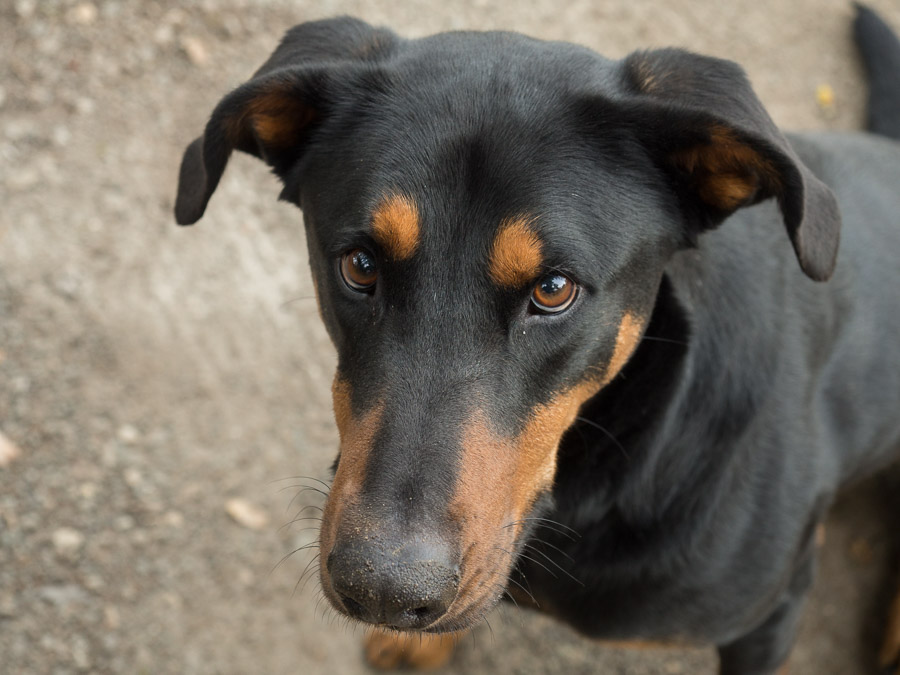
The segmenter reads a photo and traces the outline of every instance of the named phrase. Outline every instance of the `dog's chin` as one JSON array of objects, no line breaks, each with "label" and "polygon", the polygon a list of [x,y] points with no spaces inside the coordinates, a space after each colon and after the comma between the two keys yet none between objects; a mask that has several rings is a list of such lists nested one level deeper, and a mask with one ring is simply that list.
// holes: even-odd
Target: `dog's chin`
[{"label": "dog's chin", "polygon": [[329,598],[332,607],[343,616],[367,628],[374,628],[405,633],[419,633],[435,635],[462,632],[476,627],[494,607],[500,603],[501,596],[490,595],[482,598],[477,598],[465,607],[461,609],[458,615],[441,617],[432,624],[420,629],[400,628],[386,624],[377,624],[361,621],[350,616],[339,603]]}]

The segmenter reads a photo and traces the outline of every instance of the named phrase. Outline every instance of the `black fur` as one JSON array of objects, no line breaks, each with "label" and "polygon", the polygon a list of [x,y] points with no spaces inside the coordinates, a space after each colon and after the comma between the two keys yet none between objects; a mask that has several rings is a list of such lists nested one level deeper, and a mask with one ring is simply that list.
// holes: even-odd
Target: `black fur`
[{"label": "black fur", "polygon": [[[302,207],[323,317],[338,351],[340,376],[352,384],[352,411],[361,414],[384,405],[353,516],[371,524],[385,549],[418,536],[447,560],[429,584],[452,588],[453,565],[465,560],[454,520],[445,512],[458,483],[464,422],[474,408],[486,411],[497,434],[515,438],[535,410],[610,361],[623,312],[648,318],[644,338],[618,377],[587,402],[560,442],[555,483],[535,503],[530,517],[546,516],[560,525],[527,528],[515,547],[535,546],[553,565],[522,556],[512,574],[541,608],[594,637],[614,639],[679,639],[718,645],[724,674],[771,674],[786,659],[814,566],[813,532],[840,486],[891,463],[900,448],[900,195],[900,145],[886,138],[862,134],[781,135],[735,64],[674,50],[644,52],[613,62],[582,48],[504,33],[451,33],[410,41],[346,18],[296,26],[257,75],[218,104],[203,135],[187,148],[181,170],[175,218],[183,225],[200,219],[234,148],[262,158],[284,182],[282,197]],[[545,270],[567,273],[581,287],[575,304],[557,317],[533,313],[527,289],[499,289],[485,273],[493,237],[504,217],[531,214],[543,244]],[[900,138],[900,45],[870,11],[861,8],[856,30],[873,82],[870,106],[873,131]],[[380,198],[399,191],[415,200],[422,225],[417,255],[402,261],[385,260],[370,233],[370,216]],[[361,246],[379,257],[379,278],[372,294],[359,294],[340,282],[336,267],[343,253]],[[326,564],[360,583],[398,584],[387,573],[357,572],[369,555],[345,532]],[[431,616],[400,627],[445,630],[465,627],[484,612],[476,612],[450,627]],[[355,601],[331,598],[347,614],[378,621]],[[266,131],[268,117],[277,117],[276,132]]]}]

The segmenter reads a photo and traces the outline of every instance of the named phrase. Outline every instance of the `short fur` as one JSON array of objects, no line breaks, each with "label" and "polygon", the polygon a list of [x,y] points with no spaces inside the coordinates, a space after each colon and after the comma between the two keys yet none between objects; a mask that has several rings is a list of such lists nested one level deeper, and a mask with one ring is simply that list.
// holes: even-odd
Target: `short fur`
[{"label": "short fur", "polygon": [[[342,446],[321,532],[323,589],[336,609],[363,621],[405,631],[456,632],[477,623],[505,591],[592,636],[612,640],[674,640],[718,645],[722,674],[771,674],[786,660],[814,568],[814,533],[839,487],[895,460],[900,444],[900,145],[886,136],[900,137],[900,43],[876,16],[862,8],[856,32],[873,79],[870,133],[784,136],[772,123],[738,65],[677,50],[642,51],[615,62],[583,48],[505,33],[449,33],[411,41],[347,17],[294,27],[255,77],[221,100],[202,135],[185,152],[175,210],[179,224],[199,220],[234,148],[266,161],[285,184],[281,197],[302,207],[322,315],[339,354],[334,396]],[[530,303],[535,282],[563,275],[578,286],[577,297],[563,311],[549,312]],[[356,290],[341,279],[341,259],[360,249],[378,266],[375,286]]]}]

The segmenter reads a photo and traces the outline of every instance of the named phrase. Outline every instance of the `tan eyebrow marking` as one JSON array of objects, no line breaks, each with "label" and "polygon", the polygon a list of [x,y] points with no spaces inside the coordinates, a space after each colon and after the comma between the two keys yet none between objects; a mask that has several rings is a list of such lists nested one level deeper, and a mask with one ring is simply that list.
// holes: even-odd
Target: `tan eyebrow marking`
[{"label": "tan eyebrow marking", "polygon": [[418,245],[420,234],[420,226],[418,208],[412,199],[404,195],[393,195],[384,199],[375,210],[372,221],[373,233],[376,240],[390,257],[397,260],[406,260],[412,256]]},{"label": "tan eyebrow marking", "polygon": [[540,272],[543,260],[541,242],[533,228],[531,219],[526,217],[519,217],[503,221],[494,239],[489,259],[489,275],[496,284],[506,288],[518,288],[534,280]]}]

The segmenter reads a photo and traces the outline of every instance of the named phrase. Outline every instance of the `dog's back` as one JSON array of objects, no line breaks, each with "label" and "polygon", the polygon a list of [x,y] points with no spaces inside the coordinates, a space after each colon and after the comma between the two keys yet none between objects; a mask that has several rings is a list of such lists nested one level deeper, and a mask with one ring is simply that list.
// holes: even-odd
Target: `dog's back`
[{"label": "dog's back", "polygon": [[[824,354],[829,353],[828,365],[813,371],[821,373],[816,386],[820,422],[827,431],[818,438],[839,462],[839,475],[842,481],[878,468],[895,456],[900,445],[900,416],[891,412],[900,410],[900,219],[900,144],[885,139],[900,140],[900,41],[870,9],[859,6],[854,32],[869,78],[868,134],[820,134],[792,137],[792,143],[806,165],[836,193],[843,217],[842,241],[835,274],[829,289],[811,289],[809,296],[824,296],[817,322],[806,329],[820,331]],[[804,298],[800,301],[817,301],[814,297]]]}]

